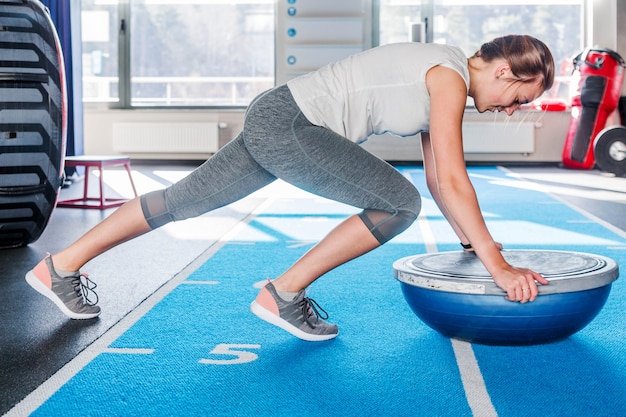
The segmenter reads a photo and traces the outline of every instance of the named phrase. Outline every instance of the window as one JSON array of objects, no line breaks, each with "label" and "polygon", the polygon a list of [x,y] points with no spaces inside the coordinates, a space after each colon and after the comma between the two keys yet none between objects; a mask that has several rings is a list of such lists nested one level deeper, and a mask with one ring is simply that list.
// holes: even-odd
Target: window
[{"label": "window", "polygon": [[[82,0],[83,88],[85,102],[109,103],[116,107],[244,107],[259,93],[273,86],[275,77],[275,0]],[[497,36],[513,33],[530,33],[546,42],[555,56],[558,74],[557,81],[550,94],[554,97],[567,99],[571,59],[583,49],[583,0],[364,0],[365,4],[374,4],[378,30],[374,37],[378,44],[409,41],[411,24],[428,20],[427,40],[460,46],[469,57],[485,41]]]},{"label": "window", "polygon": [[[554,56],[557,72],[557,81],[550,93],[553,97],[566,99],[568,95],[568,84],[572,58],[583,49],[583,0],[477,0],[473,1],[461,0],[380,0],[380,6],[380,44],[409,40],[410,24],[423,22],[426,17],[431,24],[428,30],[430,36],[429,41],[458,46],[470,57],[482,43],[498,36],[510,34],[527,34],[535,36],[547,44]],[[432,14],[427,12],[432,9]]]},{"label": "window", "polygon": [[88,102],[94,101],[103,102],[119,102],[119,76],[118,43],[117,33],[120,20],[116,1],[110,2],[103,2],[95,0],[83,0],[81,14],[82,43],[83,101]]},{"label": "window", "polygon": [[89,102],[113,102],[122,107],[222,106],[245,106],[260,92],[272,87],[274,82],[274,0],[131,0],[126,2],[106,0],[83,0],[82,5],[84,79],[84,101]]}]

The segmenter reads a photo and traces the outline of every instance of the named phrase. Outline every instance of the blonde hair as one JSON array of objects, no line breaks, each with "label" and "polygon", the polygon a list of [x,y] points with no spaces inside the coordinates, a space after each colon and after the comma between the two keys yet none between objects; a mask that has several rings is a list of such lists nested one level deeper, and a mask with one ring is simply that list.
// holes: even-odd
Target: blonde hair
[{"label": "blonde hair", "polygon": [[483,44],[473,57],[479,57],[486,62],[491,62],[496,59],[502,58],[507,61],[514,76],[520,81],[524,83],[532,83],[539,82],[544,91],[550,89],[553,85],[555,73],[555,66],[553,57],[547,46],[541,41],[529,35],[507,35]]}]

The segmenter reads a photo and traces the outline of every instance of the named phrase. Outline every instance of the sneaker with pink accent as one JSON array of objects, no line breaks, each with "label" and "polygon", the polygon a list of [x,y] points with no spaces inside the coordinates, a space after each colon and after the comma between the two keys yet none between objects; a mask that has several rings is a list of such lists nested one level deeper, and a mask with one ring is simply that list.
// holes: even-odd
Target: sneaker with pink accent
[{"label": "sneaker with pink accent", "polygon": [[96,306],[98,299],[97,295],[93,290],[96,286],[86,275],[78,272],[74,275],[66,277],[62,277],[55,271],[50,253],[36,266],[26,274],[26,282],[37,291],[55,303],[60,310],[67,316],[73,319],[89,319],[97,317],[100,313],[100,307]]},{"label": "sneaker with pink accent", "polygon": [[323,341],[335,338],[338,334],[338,326],[322,321],[328,318],[327,313],[313,300],[305,296],[305,290],[301,290],[292,301],[285,301],[278,295],[272,283],[268,282],[261,290],[255,301],[251,302],[250,311],[260,318],[282,329],[303,340],[310,341]]}]

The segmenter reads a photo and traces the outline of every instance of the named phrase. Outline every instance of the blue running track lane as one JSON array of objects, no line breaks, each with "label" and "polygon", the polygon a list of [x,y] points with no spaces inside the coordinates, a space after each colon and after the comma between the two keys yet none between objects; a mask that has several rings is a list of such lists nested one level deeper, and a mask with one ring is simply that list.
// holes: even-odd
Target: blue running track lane
[{"label": "blue running track lane", "polygon": [[[623,277],[616,281],[605,308],[592,323],[569,339],[545,345],[521,347],[494,347],[449,340],[420,322],[406,305],[391,267],[395,259],[420,253],[460,249],[458,241],[427,193],[422,168],[404,167],[399,169],[418,186],[424,198],[423,213],[411,228],[382,247],[327,274],[310,288],[309,296],[318,301],[341,330],[338,339],[315,343],[301,341],[262,321],[248,311],[263,281],[280,273],[355,209],[310,195],[270,200],[229,235],[228,240],[210,250],[6,415],[45,416],[414,416],[619,416],[626,415],[626,343],[625,286]],[[626,266],[626,237],[542,191],[534,184],[494,167],[471,167],[470,171],[484,215],[495,238],[507,247],[579,251],[606,255]]]}]

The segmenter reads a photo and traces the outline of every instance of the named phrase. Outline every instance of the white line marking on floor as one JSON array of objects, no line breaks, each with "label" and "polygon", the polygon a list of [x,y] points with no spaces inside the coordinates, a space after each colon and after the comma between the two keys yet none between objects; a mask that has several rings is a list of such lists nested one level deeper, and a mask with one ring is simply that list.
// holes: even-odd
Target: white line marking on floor
[{"label": "white line marking on floor", "polygon": [[418,226],[420,231],[423,236],[424,243],[426,247],[426,251],[429,253],[433,253],[438,251],[434,234],[428,222],[426,214],[422,210],[419,215],[417,220]]},{"label": "white line marking on floor", "polygon": [[154,353],[154,349],[141,348],[113,348],[109,347],[104,350],[103,353],[120,354],[146,355],[152,354]]},{"label": "white line marking on floor", "polygon": [[[544,191],[545,194],[550,196],[559,202],[574,210],[597,223],[621,237],[626,239],[626,231],[624,231],[596,216],[587,211],[572,204],[553,193],[548,191]],[[524,177],[523,174],[514,174],[508,169],[504,167],[497,167],[501,170],[512,175],[515,175],[523,181],[530,183],[534,183],[532,180]]]},{"label": "white line marking on floor", "polygon": [[[427,216],[424,210],[420,210],[417,220],[417,224],[421,234],[422,234],[427,253],[437,252],[438,250],[435,237],[433,232],[427,220]],[[403,175],[410,181],[412,180],[410,175],[407,172]]]},{"label": "white line marking on floor", "polygon": [[474,416],[486,417],[497,416],[497,413],[492,403],[489,395],[477,361],[470,343],[462,341],[451,339],[452,345],[457,361],[469,405]]},{"label": "white line marking on floor", "polygon": [[313,240],[303,240],[301,241],[287,241],[288,245],[286,247],[291,249],[292,248],[297,248],[312,245],[317,243],[317,241]]},{"label": "white line marking on floor", "polygon": [[[496,417],[497,413],[492,403],[489,395],[477,361],[470,343],[450,339],[460,373],[463,386],[469,406],[474,416],[481,417]],[[417,220],[420,231],[422,233],[427,252],[432,253],[438,251],[434,234],[427,219],[426,215],[420,213]]]},{"label": "white line marking on floor", "polygon": [[275,198],[268,198],[262,202],[248,215],[222,236],[216,243],[211,246],[193,261],[178,274],[165,284],[112,327],[42,384],[6,413],[3,417],[20,417],[31,414],[60,389],[64,385],[100,354],[106,351],[113,342],[129,329],[153,307],[172,291],[192,273],[209,259],[263,210],[274,202]]},{"label": "white line marking on floor", "polygon": [[182,284],[197,285],[215,285],[219,284],[219,281],[211,281],[193,280],[186,280],[180,283]]}]

